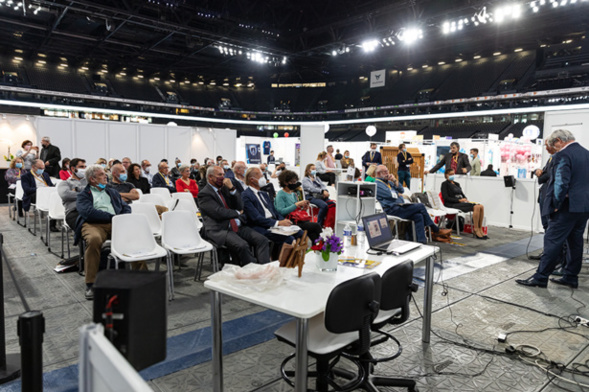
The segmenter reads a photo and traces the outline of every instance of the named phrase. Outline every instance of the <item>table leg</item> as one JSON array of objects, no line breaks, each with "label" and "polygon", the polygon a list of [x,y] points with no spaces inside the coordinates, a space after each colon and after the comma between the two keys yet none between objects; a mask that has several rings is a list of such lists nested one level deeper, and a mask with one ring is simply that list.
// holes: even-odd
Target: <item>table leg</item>
[{"label": "table leg", "polygon": [[304,319],[298,318],[296,322],[297,329],[296,336],[296,353],[295,392],[307,392],[307,382],[308,360],[307,344],[308,324],[308,319]]},{"label": "table leg", "polygon": [[432,310],[432,300],[434,277],[434,258],[430,256],[426,260],[425,278],[424,295],[423,320],[422,327],[422,342],[426,343],[430,343],[431,320]]},{"label": "table leg", "polygon": [[222,331],[221,308],[221,294],[215,291],[211,291],[211,326],[212,336],[212,347],[213,385],[213,392],[223,392],[223,379],[222,356]]}]

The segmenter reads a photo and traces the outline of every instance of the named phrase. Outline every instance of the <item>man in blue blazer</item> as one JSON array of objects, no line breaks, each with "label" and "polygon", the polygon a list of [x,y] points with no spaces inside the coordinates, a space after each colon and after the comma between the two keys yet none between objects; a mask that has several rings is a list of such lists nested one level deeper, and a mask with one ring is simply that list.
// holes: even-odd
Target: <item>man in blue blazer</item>
[{"label": "man in blue blazer", "polygon": [[[41,159],[37,159],[32,162],[30,171],[21,176],[21,183],[24,192],[22,205],[24,210],[28,212],[31,204],[36,202],[36,190],[40,187],[55,187],[52,182],[48,173],[44,171],[45,167],[44,163]],[[56,221],[52,221],[54,228]]]},{"label": "man in blue blazer", "polygon": [[574,288],[578,288],[578,275],[582,267],[583,247],[583,235],[589,216],[589,175],[587,171],[589,164],[589,151],[576,142],[571,131],[559,129],[554,131],[547,139],[547,145],[555,148],[558,152],[553,156],[552,171],[547,187],[546,194],[542,207],[542,215],[549,216],[548,228],[544,236],[544,252],[542,256],[536,273],[528,279],[519,279],[515,282],[526,286],[547,287],[548,279],[561,259],[562,246],[566,243],[568,249],[562,278],[550,278],[552,282]]},{"label": "man in blue blazer", "polygon": [[98,165],[93,165],[85,170],[85,175],[88,185],[77,195],[76,208],[79,214],[76,224],[74,239],[76,244],[82,237],[86,243],[84,259],[85,263],[85,276],[86,288],[85,297],[89,300],[93,299],[93,285],[99,269],[101,249],[104,242],[110,237],[112,230],[112,218],[116,215],[130,213],[131,209],[122,199],[119,192],[107,185],[107,176],[103,168]]},{"label": "man in blue blazer", "polygon": [[163,188],[167,188],[171,193],[175,193],[177,191],[175,185],[174,181],[172,179],[169,175],[169,168],[167,162],[163,161],[158,164],[158,173],[154,174],[152,178],[152,183],[151,187],[154,188],[160,187]]},{"label": "man in blue blazer", "polygon": [[280,226],[291,226],[292,222],[288,219],[285,219],[275,208],[267,192],[260,190],[266,185],[266,181],[261,170],[256,167],[248,169],[245,176],[245,181],[248,186],[241,194],[244,206],[244,211],[247,218],[247,225],[251,227],[259,233],[265,236],[274,243],[281,247],[283,243],[293,243],[295,238],[300,238],[303,234],[302,230],[292,236],[288,236],[272,233],[269,229]]},{"label": "man in blue blazer", "polygon": [[376,143],[371,143],[370,146],[370,150],[366,152],[362,158],[362,163],[364,167],[365,172],[372,163],[379,165],[383,164],[382,163],[382,158],[381,153],[377,151],[377,147]]}]

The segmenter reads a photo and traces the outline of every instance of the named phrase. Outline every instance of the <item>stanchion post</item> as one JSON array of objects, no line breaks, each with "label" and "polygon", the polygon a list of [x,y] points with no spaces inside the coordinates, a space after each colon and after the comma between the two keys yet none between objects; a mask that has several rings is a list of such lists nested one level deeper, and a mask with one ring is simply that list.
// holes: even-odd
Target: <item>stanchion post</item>
[{"label": "stanchion post", "polygon": [[45,324],[43,314],[39,311],[29,311],[20,315],[18,321],[18,332],[20,347],[21,345],[22,392],[43,392],[43,387],[42,377],[43,371],[42,350],[43,336],[45,329]]},{"label": "stanchion post", "polygon": [[1,250],[3,246],[3,236],[0,232],[0,312],[0,384],[2,384],[17,378],[20,374],[20,355],[16,353],[14,354],[6,354],[5,330],[4,296],[3,283],[3,259]]}]

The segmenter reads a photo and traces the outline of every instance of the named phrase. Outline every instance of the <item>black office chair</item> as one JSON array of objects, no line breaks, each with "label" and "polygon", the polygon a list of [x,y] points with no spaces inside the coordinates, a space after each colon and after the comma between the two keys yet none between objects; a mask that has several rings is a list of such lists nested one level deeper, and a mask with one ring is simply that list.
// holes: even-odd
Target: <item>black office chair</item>
[{"label": "black office chair", "polygon": [[[307,373],[311,377],[316,377],[316,390],[322,392],[331,390],[338,391],[350,391],[355,390],[364,377],[362,367],[355,361],[359,372],[357,378],[349,381],[344,385],[338,385],[335,379],[336,374],[332,370],[338,362],[342,353],[346,353],[356,356],[361,356],[369,350],[370,344],[370,326],[378,311],[379,305],[377,300],[380,296],[380,275],[371,273],[344,282],[335,287],[330,294],[326,306],[325,312],[309,320],[307,345],[309,355],[316,359],[316,371]],[[275,332],[275,336],[281,341],[294,347],[296,340],[296,321],[292,321]],[[286,371],[285,367],[290,360],[294,358],[295,354],[291,354],[281,363],[281,373],[284,380],[292,386],[295,386],[291,379],[294,375],[294,371]]]},{"label": "black office chair", "polygon": [[[349,358],[358,360],[363,370],[363,378],[358,386],[368,391],[378,391],[377,386],[388,386],[405,387],[410,392],[417,392],[416,382],[414,380],[372,375],[375,364],[392,360],[400,356],[402,348],[399,341],[392,335],[381,329],[389,324],[398,325],[408,320],[410,313],[410,302],[412,293],[417,291],[417,285],[413,283],[413,261],[407,261],[391,268],[384,273],[381,281],[382,285],[380,301],[380,309],[378,314],[371,326],[372,331],[382,336],[372,341],[371,348],[388,340],[394,341],[399,348],[397,352],[391,356],[380,358],[374,358],[369,351],[363,353],[359,356]],[[352,378],[352,375],[339,374],[347,378]]]}]

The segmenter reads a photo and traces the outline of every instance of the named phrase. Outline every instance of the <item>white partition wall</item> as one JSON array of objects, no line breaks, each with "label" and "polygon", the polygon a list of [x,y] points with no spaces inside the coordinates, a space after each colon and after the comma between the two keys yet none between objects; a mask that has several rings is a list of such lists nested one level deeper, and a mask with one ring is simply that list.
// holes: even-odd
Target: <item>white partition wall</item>
[{"label": "white partition wall", "polygon": [[586,148],[589,148],[589,132],[587,131],[589,128],[589,110],[575,110],[571,111],[548,112],[545,114],[543,138],[546,138],[553,131],[557,129],[565,129],[571,131],[574,135],[577,141]]},{"label": "white partition wall", "polygon": [[301,142],[300,151],[300,158],[302,169],[308,163],[315,162],[318,154],[324,147],[324,141],[325,129],[323,125],[301,125],[300,142]]},{"label": "white partition wall", "polygon": [[[156,165],[162,158],[167,158],[171,163],[177,157],[187,164],[191,158],[196,158],[201,162],[207,157],[222,155],[230,160],[235,159],[236,131],[229,129],[187,127],[113,122],[77,119],[67,119],[43,117],[32,118],[34,123],[25,120],[25,116],[16,116],[16,120],[10,123],[12,132],[17,141],[13,141],[12,153],[16,152],[16,143],[20,149],[21,140],[30,139],[36,143],[43,136],[51,136],[52,143],[60,148],[62,157],[83,157],[91,164],[99,158],[114,158],[121,159],[127,155],[134,163],[146,158]],[[19,126],[18,117],[22,117],[22,123],[29,126],[16,135]]]}]

